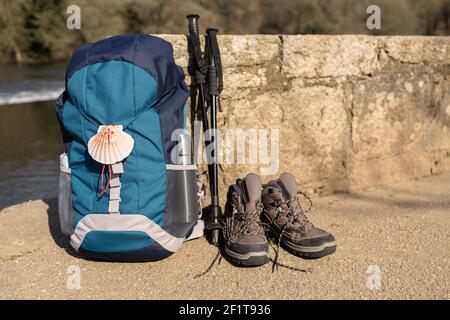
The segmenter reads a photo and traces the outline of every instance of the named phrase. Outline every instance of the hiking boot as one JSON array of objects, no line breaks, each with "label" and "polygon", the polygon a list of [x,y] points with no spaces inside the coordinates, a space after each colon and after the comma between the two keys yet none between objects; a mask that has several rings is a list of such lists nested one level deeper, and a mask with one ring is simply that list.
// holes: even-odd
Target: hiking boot
[{"label": "hiking boot", "polygon": [[269,262],[268,249],[269,245],[266,238],[265,233],[260,221],[260,217],[262,210],[261,198],[262,186],[260,178],[257,175],[250,173],[243,180],[239,179],[235,183],[229,187],[225,209],[224,238],[225,242],[224,249],[226,255],[230,261],[238,265],[245,266],[259,266]]},{"label": "hiking boot", "polygon": [[[300,257],[313,259],[318,258],[334,253],[336,249],[336,242],[333,235],[321,229],[315,227],[308,219],[297,198],[297,186],[295,178],[292,174],[285,172],[280,175],[279,179],[270,182],[263,186],[262,201],[264,208],[261,218],[262,221],[268,224],[269,229],[278,240],[280,245],[288,251]],[[311,209],[312,203],[307,210]]]}]

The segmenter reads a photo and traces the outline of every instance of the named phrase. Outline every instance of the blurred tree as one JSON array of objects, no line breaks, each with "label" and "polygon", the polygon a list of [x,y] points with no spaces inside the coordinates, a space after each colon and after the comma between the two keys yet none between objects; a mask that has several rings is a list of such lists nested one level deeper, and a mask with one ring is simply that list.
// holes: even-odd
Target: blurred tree
[{"label": "blurred tree", "polygon": [[260,1],[236,0],[218,0],[214,1],[200,1],[215,17],[216,22],[215,26],[220,28],[223,33],[234,34],[254,34],[259,32],[259,27],[262,21],[263,16],[261,14],[260,10],[261,6]]},{"label": "blurred tree", "polygon": [[19,6],[17,2],[13,2],[8,0],[0,0],[0,55],[6,60],[24,61],[23,54],[19,44],[20,38],[18,35],[19,19],[16,18],[19,14]]},{"label": "blurred tree", "polygon": [[59,50],[65,51],[64,46],[60,45],[68,38],[60,32],[65,29],[65,20],[61,13],[62,11],[62,0],[24,0],[20,5],[20,14],[21,20],[18,28],[18,34],[23,51],[26,52],[27,56],[33,60],[51,60],[60,56],[66,56],[66,51],[62,55]]},{"label": "blurred tree", "polygon": [[[234,34],[264,33],[269,34],[301,34],[305,33],[318,34],[366,34],[383,35],[406,34],[435,35],[450,35],[450,0],[276,0],[110,0],[106,1],[96,0],[0,0],[0,60],[12,59],[16,61],[41,61],[67,59],[75,47],[86,41],[95,41],[115,34],[126,33],[187,33],[185,15],[194,12],[200,14],[202,28],[209,26],[219,27],[221,33]],[[65,25],[66,9],[71,3],[81,7],[81,30],[68,30]],[[367,30],[366,25],[366,8],[373,3],[381,7],[381,30]]]},{"label": "blurred tree", "polygon": [[440,1],[442,0],[419,0],[415,5],[415,10],[419,20],[418,27],[418,32],[424,32],[425,34],[448,35],[450,32],[449,26],[450,4],[450,0]]},{"label": "blurred tree", "polygon": [[0,46],[4,59],[9,59],[13,56],[15,61],[20,62],[49,61],[65,59],[70,53],[71,49],[71,44],[79,41],[77,37],[67,31],[63,14],[62,0],[31,0],[13,1],[1,0],[0,5],[1,9],[0,12]]},{"label": "blurred tree", "polygon": [[145,24],[144,20],[142,19],[138,10],[135,3],[131,2],[126,4],[125,3],[123,10],[121,14],[125,22],[125,31],[128,33],[138,33],[142,32],[142,30]]},{"label": "blurred tree", "polygon": [[[328,17],[325,10],[326,6],[322,1],[307,0],[299,1],[281,0],[276,2],[268,0],[262,0],[261,5],[261,11],[263,18],[259,31],[262,33],[282,33],[291,34],[308,33],[312,34],[325,33],[330,33],[331,28],[330,24],[334,11],[330,11]],[[327,6],[334,2],[326,1]]]},{"label": "blurred tree", "polygon": [[64,8],[72,4],[76,4],[80,7],[81,13],[81,29],[77,32],[83,40],[83,42],[91,42],[117,34],[124,33],[126,24],[122,15],[123,9],[129,1],[125,0],[110,0],[106,1],[102,0],[77,0],[76,2],[72,0],[64,0]]}]

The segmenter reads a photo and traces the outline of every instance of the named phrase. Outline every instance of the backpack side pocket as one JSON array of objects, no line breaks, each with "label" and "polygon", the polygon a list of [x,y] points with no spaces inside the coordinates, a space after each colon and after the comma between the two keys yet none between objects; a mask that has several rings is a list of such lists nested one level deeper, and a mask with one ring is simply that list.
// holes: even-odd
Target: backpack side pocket
[{"label": "backpack side pocket", "polygon": [[71,170],[68,163],[68,158],[66,153],[60,154],[60,169],[58,189],[58,212],[61,230],[65,235],[71,235],[73,232],[73,216],[71,181]]},{"label": "backpack side pocket", "polygon": [[167,170],[167,182],[168,186],[167,191],[167,199],[164,224],[166,229],[172,234],[178,237],[185,237],[189,234],[193,227],[198,221],[199,217],[198,210],[197,183],[196,177],[197,173],[197,167],[194,165],[176,165],[170,164],[166,166]]}]

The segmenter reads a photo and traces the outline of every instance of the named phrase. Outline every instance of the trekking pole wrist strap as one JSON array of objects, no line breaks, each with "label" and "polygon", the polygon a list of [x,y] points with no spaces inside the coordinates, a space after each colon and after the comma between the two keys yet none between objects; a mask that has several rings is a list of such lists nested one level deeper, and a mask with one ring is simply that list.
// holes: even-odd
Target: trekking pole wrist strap
[{"label": "trekking pole wrist strap", "polygon": [[211,94],[219,95],[223,89],[223,79],[222,66],[219,47],[217,39],[217,34],[218,30],[213,28],[209,28],[206,30],[207,42],[206,46],[207,50],[209,69],[208,76],[209,78],[208,83],[211,87],[210,90]]}]

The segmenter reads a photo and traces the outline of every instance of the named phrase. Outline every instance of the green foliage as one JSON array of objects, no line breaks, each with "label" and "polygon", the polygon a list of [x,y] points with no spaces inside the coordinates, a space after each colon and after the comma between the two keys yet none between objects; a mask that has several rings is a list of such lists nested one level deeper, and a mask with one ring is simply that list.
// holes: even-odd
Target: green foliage
[{"label": "green foliage", "polygon": [[18,14],[19,6],[14,2],[6,0],[0,0],[0,57],[4,57],[4,59],[8,59],[21,60],[21,52],[19,48],[18,43],[17,29],[19,26],[19,21],[15,18]]},{"label": "green foliage", "polygon": [[18,62],[26,62],[49,61],[65,59],[69,55],[73,46],[80,42],[76,34],[70,34],[65,24],[65,19],[62,13],[66,10],[62,0],[28,0],[12,1],[2,0],[0,3],[0,43],[1,57],[4,60],[12,59]]},{"label": "green foliage", "polygon": [[64,23],[60,14],[59,15],[61,2],[60,0],[25,0],[21,5],[20,15],[22,19],[19,29],[19,35],[26,47],[24,49],[35,57],[48,56],[52,54],[52,48],[58,40],[57,30],[61,30]]},{"label": "green foliage", "polygon": [[[221,33],[234,34],[253,34],[257,33],[278,34],[361,34],[390,35],[399,34],[450,35],[450,0],[275,0],[84,0],[0,0],[0,59],[24,62],[45,61],[67,59],[74,48],[86,41],[95,41],[108,36],[121,33],[186,33],[185,14],[193,12],[200,13],[202,26],[215,26],[220,28]],[[366,28],[366,8],[371,4],[378,4],[381,8],[382,29],[371,31]],[[71,3],[81,7],[81,30],[67,30],[65,23],[67,18],[66,9]]]},{"label": "green foliage", "polygon": [[138,33],[142,32],[143,27],[145,24],[144,20],[142,19],[139,11],[137,7],[134,3],[129,3],[124,6],[124,8],[122,14],[122,16],[125,22],[125,28],[127,32],[132,33]]}]

